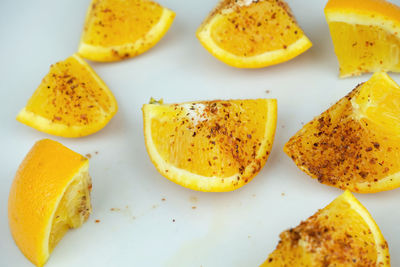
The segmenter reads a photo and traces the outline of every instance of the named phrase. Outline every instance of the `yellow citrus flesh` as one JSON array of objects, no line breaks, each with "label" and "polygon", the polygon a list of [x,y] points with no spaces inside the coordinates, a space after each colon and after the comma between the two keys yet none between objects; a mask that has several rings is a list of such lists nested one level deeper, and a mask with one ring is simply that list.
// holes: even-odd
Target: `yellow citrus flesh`
[{"label": "yellow citrus flesh", "polygon": [[52,65],[49,72],[44,78],[42,82],[29,100],[25,108],[17,115],[17,120],[40,131],[50,134],[65,137],[79,137],[92,134],[103,128],[117,112],[118,106],[116,101],[112,93],[89,65],[77,55],[73,55],[65,60]]},{"label": "yellow citrus flesh", "polygon": [[281,233],[280,238],[281,239],[275,251],[272,252],[267,259],[261,266],[390,266],[390,257],[387,243],[375,222],[364,206],[348,191],[346,191],[327,206],[319,211],[296,227]]},{"label": "yellow citrus flesh", "polygon": [[155,104],[147,104],[143,106],[144,128],[145,141],[148,152],[153,163],[161,174],[172,181],[185,187],[195,190],[213,192],[232,191],[249,182],[260,170],[264,166],[272,146],[276,126],[277,112],[276,99],[258,99],[252,100],[206,101],[167,105]]},{"label": "yellow citrus flesh", "polygon": [[400,72],[400,7],[383,0],[330,0],[325,7],[325,14],[330,30],[333,42],[340,67],[340,76],[343,77],[355,75],[359,75],[366,72],[372,72],[387,71]]},{"label": "yellow citrus flesh", "polygon": [[311,43],[297,24],[287,4],[280,0],[241,1],[225,0],[220,3],[198,29],[197,36],[204,47],[217,58],[229,65],[241,68],[257,68],[277,64],[291,59],[302,53],[311,47]]},{"label": "yellow citrus flesh", "polygon": [[36,266],[44,266],[51,252],[59,241],[69,228],[77,228],[86,221],[91,211],[90,195],[91,181],[88,171],[88,160],[77,153],[52,140],[45,139],[36,143],[20,165],[11,187],[8,202],[8,214],[10,230],[17,245],[25,256]]},{"label": "yellow citrus flesh", "polygon": [[364,84],[358,95],[351,101],[357,115],[357,117],[375,129],[383,132],[383,135],[388,136],[394,136],[400,138],[400,87],[385,73],[375,73],[368,82]]},{"label": "yellow citrus flesh", "polygon": [[87,220],[91,212],[90,191],[92,186],[90,177],[87,168],[76,175],[71,184],[69,185],[64,194],[53,217],[52,228],[49,239],[49,250],[52,251],[65,234],[70,228],[78,228]]},{"label": "yellow citrus flesh", "polygon": [[400,161],[398,157],[400,150],[400,129],[399,125],[400,109],[400,87],[385,73],[375,73],[370,80],[356,88],[352,92],[319,116],[307,124],[289,140],[283,149],[294,161],[299,168],[322,183],[340,188],[362,193],[371,193],[393,189],[400,186]]},{"label": "yellow citrus flesh", "polygon": [[175,14],[174,12],[152,1],[146,0],[93,0],[88,10],[78,52],[82,57],[96,61],[115,61],[136,56],[146,51],[155,45],[166,33],[174,20]]}]

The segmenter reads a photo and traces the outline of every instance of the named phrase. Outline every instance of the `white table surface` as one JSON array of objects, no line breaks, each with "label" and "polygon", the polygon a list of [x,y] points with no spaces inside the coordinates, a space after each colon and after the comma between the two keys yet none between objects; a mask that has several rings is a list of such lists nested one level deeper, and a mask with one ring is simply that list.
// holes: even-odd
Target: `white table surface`
[{"label": "white table surface", "polygon": [[[36,0],[1,0],[0,5],[0,74],[0,129],[0,266],[32,266],[15,245],[8,228],[7,211],[8,192],[18,166],[35,141],[44,138],[51,138],[82,154],[91,153],[90,170],[93,181],[93,213],[84,226],[67,234],[53,252],[46,266],[149,266],[184,267],[259,266],[277,245],[279,233],[298,224],[341,194],[341,190],[320,184],[299,170],[292,161],[282,150],[283,145],[301,126],[326,109],[360,83],[369,79],[370,74],[355,78],[339,79],[337,62],[323,13],[324,1],[288,1],[303,29],[314,44],[310,50],[289,62],[268,68],[252,70],[235,69],[218,61],[203,48],[195,37],[196,29],[217,1],[213,0],[190,1],[176,0],[160,0],[161,3],[175,11],[177,16],[169,32],[153,49],[136,58],[114,63],[99,63],[89,62],[114,93],[119,103],[119,112],[103,130],[91,136],[77,139],[58,138],[37,131],[17,122],[15,117],[48,71],[49,65],[67,57],[76,51],[89,0]],[[278,122],[275,140],[270,158],[257,177],[247,185],[231,193],[201,193],[178,186],[160,175],[150,161],[144,146],[141,106],[151,98],[164,98],[166,103],[211,99],[278,98]],[[380,227],[389,244],[393,266],[400,266],[400,189],[368,195],[355,195],[366,206]],[[390,74],[399,83],[400,75]],[[121,211],[110,211],[114,207]]]}]

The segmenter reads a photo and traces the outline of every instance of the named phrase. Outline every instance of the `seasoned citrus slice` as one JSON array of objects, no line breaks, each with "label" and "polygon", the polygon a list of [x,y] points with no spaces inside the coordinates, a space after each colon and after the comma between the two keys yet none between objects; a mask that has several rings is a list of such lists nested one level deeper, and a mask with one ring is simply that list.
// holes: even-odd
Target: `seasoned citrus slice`
[{"label": "seasoned citrus slice", "polygon": [[11,187],[8,202],[8,214],[10,230],[16,243],[24,255],[36,266],[44,266],[51,252],[69,229],[81,226],[88,218],[91,212],[90,191],[92,186],[88,170],[88,160],[82,156],[70,150],[59,143],[48,139],[44,139],[36,143],[20,165]]},{"label": "seasoned citrus slice", "polygon": [[325,14],[330,30],[333,42],[340,67],[340,76],[343,77],[361,74],[367,72],[389,71],[400,72],[400,7],[383,0],[329,0],[325,8]]},{"label": "seasoned citrus slice", "polygon": [[283,0],[222,0],[219,4],[210,14],[202,24],[197,31],[197,36],[204,47],[217,58],[227,64],[235,67],[244,68],[257,68],[269,66],[287,61],[299,55],[311,47],[311,43],[297,24],[288,5]]},{"label": "seasoned citrus slice", "polygon": [[146,51],[155,45],[166,33],[174,20],[175,14],[174,12],[150,0],[93,0],[88,10],[78,52],[82,57],[96,61],[115,61],[136,56]]},{"label": "seasoned citrus slice", "polygon": [[385,73],[375,73],[370,80],[359,86],[326,111],[307,124],[287,142],[284,148],[285,152],[292,158],[299,168],[322,183],[340,188],[362,193],[370,193],[389,190],[400,186],[400,160],[398,156],[400,152],[400,87]]},{"label": "seasoned citrus slice", "polygon": [[261,266],[355,266],[390,266],[390,257],[387,243],[374,220],[365,207],[348,191],[346,191],[327,206],[319,211],[296,227],[281,233],[280,237],[280,241],[276,248]]},{"label": "seasoned citrus slice", "polygon": [[185,187],[195,190],[210,192],[232,191],[246,184],[259,172],[266,162],[272,146],[276,126],[277,112],[276,99],[259,99],[255,100],[202,101],[168,105],[157,103],[143,105],[144,131],[145,141],[148,153],[155,166],[162,175],[174,182]]},{"label": "seasoned citrus slice", "polygon": [[107,124],[117,111],[118,107],[117,103],[112,93],[89,65],[77,55],[73,55],[65,60],[52,65],[48,74],[43,78],[42,82],[29,100],[27,104],[20,112],[17,117],[18,121],[46,133],[64,137],[79,137],[92,134],[100,130]]}]

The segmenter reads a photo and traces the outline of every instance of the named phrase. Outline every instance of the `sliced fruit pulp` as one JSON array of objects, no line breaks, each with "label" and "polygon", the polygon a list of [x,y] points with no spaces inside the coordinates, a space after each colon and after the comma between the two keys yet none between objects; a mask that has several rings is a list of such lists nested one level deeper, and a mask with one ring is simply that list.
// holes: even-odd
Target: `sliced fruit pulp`
[{"label": "sliced fruit pulp", "polygon": [[261,1],[245,6],[233,7],[229,14],[224,14],[224,17],[220,17],[211,30],[213,39],[218,46],[222,47],[227,51],[235,55],[248,57],[280,49],[285,49],[291,44],[298,40],[303,35],[302,31],[297,25],[290,12],[289,8],[285,3],[278,1]]},{"label": "sliced fruit pulp", "polygon": [[105,88],[100,87],[99,83],[85,67],[79,63],[74,56],[51,66],[49,74],[45,77],[27,104],[26,110],[48,119],[56,123],[61,123],[70,126],[83,126],[92,123],[98,122],[99,119],[103,119],[105,113],[110,113],[110,97],[105,90]]},{"label": "sliced fruit pulp", "polygon": [[338,58],[341,76],[345,76],[355,74],[360,74],[364,72],[372,72],[381,70],[400,71],[400,41],[399,37],[389,33],[381,28],[376,26],[368,25],[349,24],[342,22],[330,22],[329,25],[333,42],[335,46],[335,52]]},{"label": "sliced fruit pulp", "polygon": [[[107,47],[121,45],[127,43],[131,43],[143,37],[160,20],[163,10],[163,9],[159,4],[146,0],[131,0],[127,1],[121,0],[99,0],[92,3],[91,15],[85,25],[85,30],[86,34],[83,37],[83,42],[89,44]],[[133,2],[136,7],[132,8],[132,2]],[[132,18],[136,19],[132,24]]]},{"label": "sliced fruit pulp", "polygon": [[151,122],[152,134],[152,139],[157,149],[158,153],[172,165],[206,177],[218,176],[222,178],[231,176],[237,173],[238,169],[244,171],[245,167],[256,157],[265,133],[265,128],[259,125],[265,125],[268,115],[267,104],[263,101],[248,101],[244,104],[239,101],[200,102],[177,105],[160,105],[157,112],[166,119],[162,120],[153,117]]},{"label": "sliced fruit pulp", "polygon": [[400,163],[396,159],[400,156],[399,137],[389,134],[356,111],[351,102],[362,89],[365,84],[360,86],[325,112],[307,124],[294,136],[286,144],[284,150],[302,170],[316,178],[322,183],[353,191],[366,193],[392,189],[398,184],[391,176],[385,183],[381,180],[400,172]]},{"label": "sliced fruit pulp", "polygon": [[375,74],[371,79],[371,80],[365,83],[359,93],[354,100],[355,107],[361,118],[369,123],[371,123],[379,130],[390,136],[397,137],[400,139],[400,87],[386,74]]},{"label": "sliced fruit pulp", "polygon": [[74,179],[65,192],[60,202],[54,215],[49,240],[49,251],[51,252],[69,229],[80,227],[88,218],[91,211],[90,191],[92,186],[90,177],[88,171],[84,171]]},{"label": "sliced fruit pulp", "polygon": [[288,266],[323,266],[331,264],[335,266],[377,266],[385,261],[388,265],[389,259],[385,257],[387,245],[378,228],[369,214],[361,204],[347,191],[326,207],[318,212],[296,227],[284,232],[280,236],[281,240],[278,245],[276,250],[271,254],[262,266]]}]

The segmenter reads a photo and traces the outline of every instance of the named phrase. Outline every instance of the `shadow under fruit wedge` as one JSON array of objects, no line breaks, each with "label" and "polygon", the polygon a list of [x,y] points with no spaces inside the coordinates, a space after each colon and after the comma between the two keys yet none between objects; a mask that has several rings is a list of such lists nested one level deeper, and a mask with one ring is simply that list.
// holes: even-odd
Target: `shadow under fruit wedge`
[{"label": "shadow under fruit wedge", "polygon": [[197,31],[197,36],[203,46],[213,55],[220,60],[229,65],[240,68],[260,68],[288,61],[304,52],[312,46],[312,44],[303,32],[296,22],[288,5],[283,0],[222,0],[204,21]]},{"label": "shadow under fruit wedge", "polygon": [[351,92],[323,113],[307,124],[286,143],[284,150],[293,160],[299,168],[320,182],[328,185],[361,193],[371,193],[393,189],[400,186],[400,160],[399,156],[400,150],[400,87],[385,73],[378,72],[374,74],[368,81],[358,86]]},{"label": "shadow under fruit wedge", "polygon": [[390,266],[390,257],[387,243],[374,220],[365,207],[348,191],[346,191],[327,206],[319,211],[296,227],[286,231],[280,234],[280,242],[261,267],[274,266],[344,266]]},{"label": "shadow under fruit wedge", "polygon": [[173,21],[175,16],[174,12],[152,1],[146,0],[93,0],[89,7],[86,17],[85,23],[78,50],[78,53],[83,57],[95,61],[116,61],[136,56],[146,51],[155,45],[166,33],[170,27]]},{"label": "shadow under fruit wedge", "polygon": [[27,104],[20,112],[17,116],[17,120],[40,131],[50,134],[63,137],[80,137],[92,134],[102,129],[108,123],[118,110],[118,105],[112,93],[105,84],[85,61],[75,54],[65,60],[52,65],[49,72],[43,79],[41,83],[29,100]]},{"label": "shadow under fruit wedge", "polygon": [[79,154],[74,152],[57,142],[45,138],[34,145],[19,167],[11,187],[8,202],[8,213],[9,225],[13,238],[23,254],[36,266],[44,266],[51,252],[69,229],[80,227],[88,218],[91,211],[90,193],[92,186],[88,170],[88,160]]},{"label": "shadow under fruit wedge", "polygon": [[400,7],[388,2],[384,0],[329,0],[325,8],[325,14],[327,22],[329,26],[336,54],[339,62],[341,77],[357,75],[367,72],[372,72],[387,71],[400,72]]},{"label": "shadow under fruit wedge", "polygon": [[269,155],[273,142],[276,127],[277,113],[277,103],[275,99],[258,99],[256,100],[224,100],[190,102],[178,104],[162,104],[154,102],[143,106],[144,132],[146,148],[153,163],[161,175],[180,185],[195,190],[207,192],[221,192],[234,190],[248,183],[261,169],[265,164]]}]

